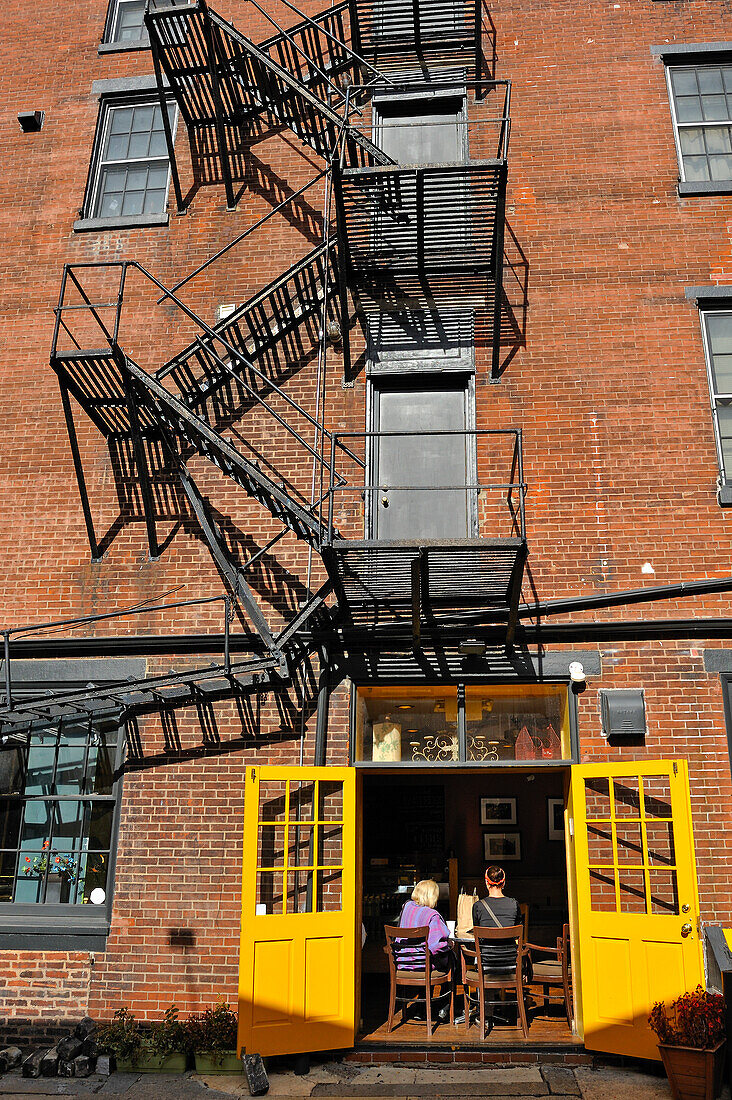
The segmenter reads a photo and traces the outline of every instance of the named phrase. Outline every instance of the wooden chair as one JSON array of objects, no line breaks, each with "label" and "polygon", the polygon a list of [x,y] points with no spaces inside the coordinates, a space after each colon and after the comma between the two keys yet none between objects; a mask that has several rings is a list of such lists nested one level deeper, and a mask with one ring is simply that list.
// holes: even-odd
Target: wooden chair
[{"label": "wooden chair", "polygon": [[[474,927],[472,931],[475,942],[475,950],[461,945],[461,975],[465,996],[465,1032],[467,1037],[471,1025],[470,1016],[471,991],[474,990],[478,998],[481,1039],[486,1039],[485,1018],[486,991],[490,990],[499,993],[510,990],[514,990],[518,1011],[517,1027],[521,1027],[524,1039],[528,1039],[528,1024],[525,1001],[524,964],[530,961],[523,939],[523,925],[516,925],[503,928]],[[494,970],[484,961],[480,946],[507,946],[510,941],[514,941],[516,953],[514,966]],[[491,1003],[499,1003],[497,999]]]},{"label": "wooden chair", "polygon": [[[531,984],[543,987],[542,995],[545,1002],[564,1003],[568,1025],[572,1028],[572,1013],[570,971],[571,961],[569,935],[569,924],[563,926],[562,936],[557,938],[555,949],[527,943],[532,962],[532,977]],[[538,962],[534,960],[535,952],[554,957]],[[558,992],[547,992],[555,988]]]},{"label": "wooden chair", "polygon": [[[386,940],[386,951],[389,963],[390,985],[389,1013],[387,1031],[392,1032],[397,999],[402,1002],[402,1025],[406,1019],[406,1009],[409,1002],[414,1000],[419,989],[424,990],[428,1035],[432,1036],[432,996],[434,989],[449,983],[450,1009],[450,1023],[454,1023],[454,992],[451,972],[433,969],[427,941],[429,927],[405,928],[386,925],[384,929]],[[405,952],[413,960],[415,951],[421,950],[425,965],[417,970],[400,968],[400,961],[404,961]],[[397,988],[415,990],[414,995],[398,996]],[[444,996],[441,991],[437,996]]]}]

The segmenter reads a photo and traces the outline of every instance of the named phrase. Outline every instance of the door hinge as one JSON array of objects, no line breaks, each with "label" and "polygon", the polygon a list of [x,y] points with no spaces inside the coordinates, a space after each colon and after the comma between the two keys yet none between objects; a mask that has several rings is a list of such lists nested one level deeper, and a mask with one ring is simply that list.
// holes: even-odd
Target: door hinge
[{"label": "door hinge", "polygon": [[673,761],[673,772],[675,776],[678,774],[678,765],[676,761]]},{"label": "door hinge", "polygon": [[252,782],[254,782],[256,777],[256,770],[255,768],[251,768],[251,773],[250,778]]}]

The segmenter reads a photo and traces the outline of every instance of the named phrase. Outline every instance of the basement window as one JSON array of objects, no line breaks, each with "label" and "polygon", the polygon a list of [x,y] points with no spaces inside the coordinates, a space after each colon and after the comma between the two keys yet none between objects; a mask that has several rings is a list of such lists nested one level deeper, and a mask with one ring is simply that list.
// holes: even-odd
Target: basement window
[{"label": "basement window", "polygon": [[0,947],[5,946],[8,934],[71,937],[71,944],[84,949],[102,948],[109,926],[124,744],[124,737],[118,711],[105,710],[74,718],[38,720],[4,731],[0,747]]},{"label": "basement window", "polygon": [[717,61],[713,64],[668,64],[666,69],[680,171],[679,194],[699,194],[732,191],[732,57],[727,61]]},{"label": "basement window", "polygon": [[[139,227],[167,224],[167,201],[170,176],[170,167],[160,102],[148,98],[126,101],[109,98],[102,100],[82,222],[76,222],[75,229],[97,229],[123,227]],[[167,104],[171,133],[175,133],[176,111],[175,105]]]}]

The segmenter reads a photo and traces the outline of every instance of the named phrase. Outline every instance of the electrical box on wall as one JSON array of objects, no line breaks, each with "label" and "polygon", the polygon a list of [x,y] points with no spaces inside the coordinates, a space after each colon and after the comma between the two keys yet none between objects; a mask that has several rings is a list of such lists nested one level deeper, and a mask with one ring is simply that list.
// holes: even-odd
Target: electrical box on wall
[{"label": "electrical box on wall", "polygon": [[603,734],[610,744],[644,744],[647,730],[643,689],[612,689],[600,691],[600,702]]}]

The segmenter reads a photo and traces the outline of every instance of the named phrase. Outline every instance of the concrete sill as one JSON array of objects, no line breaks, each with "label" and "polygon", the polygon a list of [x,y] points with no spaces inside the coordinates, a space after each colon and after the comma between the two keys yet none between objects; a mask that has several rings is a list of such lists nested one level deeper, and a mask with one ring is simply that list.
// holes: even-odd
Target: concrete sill
[{"label": "concrete sill", "polygon": [[150,50],[149,42],[117,42],[101,43],[98,47],[97,51],[99,55],[146,50]]},{"label": "concrete sill", "polygon": [[732,194],[732,180],[727,181],[715,181],[693,182],[679,181],[678,186],[678,192],[680,196],[721,195],[726,194]]},{"label": "concrete sill", "polygon": [[73,232],[109,231],[139,228],[168,227],[169,223],[169,213],[160,214],[137,215],[112,218],[83,218],[76,221],[73,226]]},{"label": "concrete sill", "polygon": [[717,496],[718,504],[722,507],[732,506],[732,484],[722,484],[717,491]]}]

